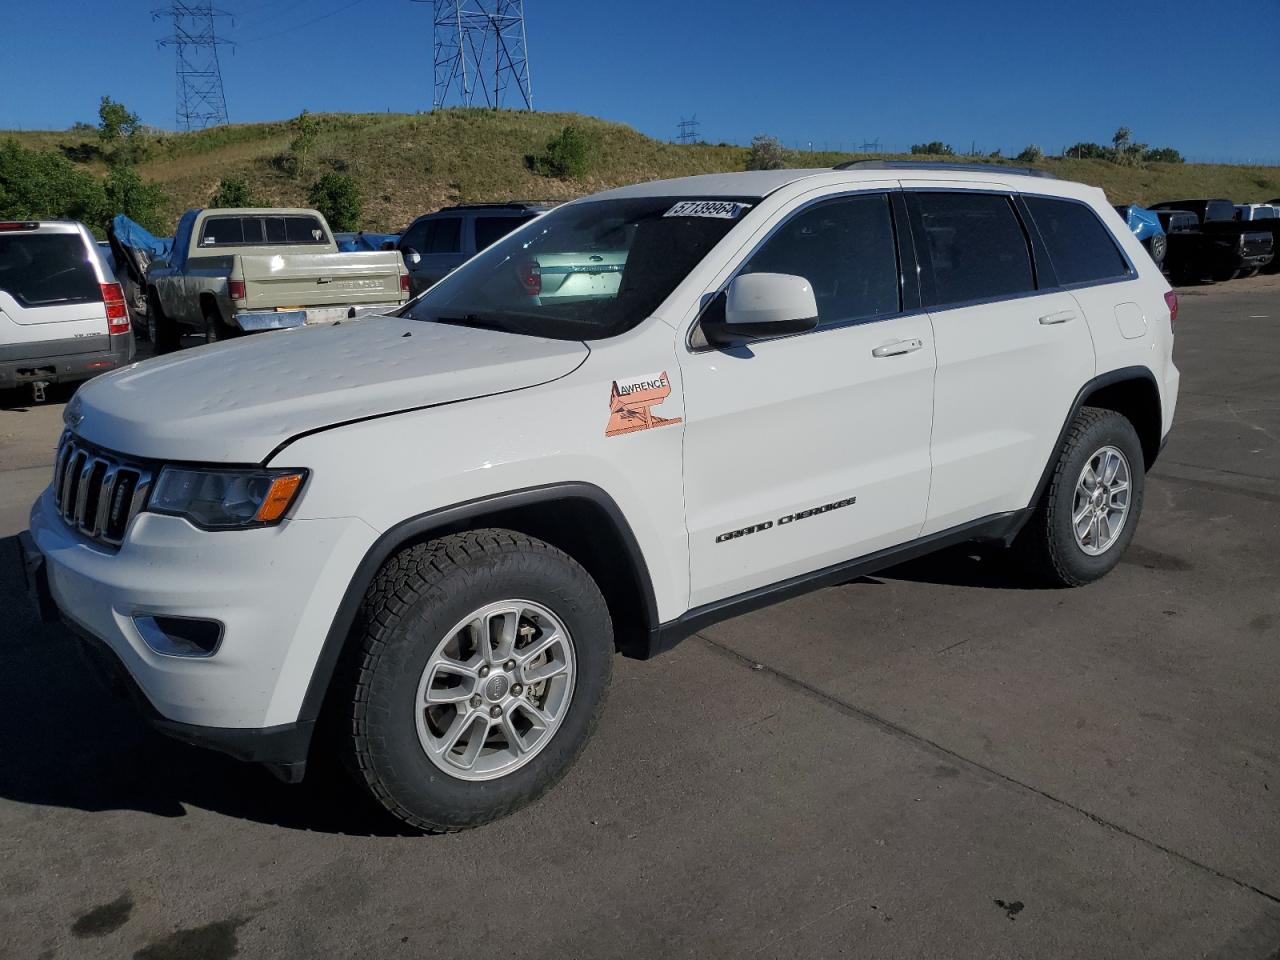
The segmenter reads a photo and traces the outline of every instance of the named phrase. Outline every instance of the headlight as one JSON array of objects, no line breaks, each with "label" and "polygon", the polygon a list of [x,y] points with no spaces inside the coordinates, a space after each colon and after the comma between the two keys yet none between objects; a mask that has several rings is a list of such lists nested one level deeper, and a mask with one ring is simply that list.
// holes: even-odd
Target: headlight
[{"label": "headlight", "polygon": [[152,512],[184,517],[197,526],[206,529],[231,529],[270,525],[279,522],[296,499],[306,477],[306,471],[194,469],[164,466],[153,488],[147,507]]}]

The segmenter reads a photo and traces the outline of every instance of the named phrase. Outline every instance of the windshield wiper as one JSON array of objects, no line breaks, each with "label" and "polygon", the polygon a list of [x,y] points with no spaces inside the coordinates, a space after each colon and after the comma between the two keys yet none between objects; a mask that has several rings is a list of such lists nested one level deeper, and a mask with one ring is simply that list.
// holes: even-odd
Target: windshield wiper
[{"label": "windshield wiper", "polygon": [[462,316],[437,316],[432,319],[436,322],[447,324],[465,326],[509,332],[513,332],[510,327],[492,318],[473,313],[469,313]]}]

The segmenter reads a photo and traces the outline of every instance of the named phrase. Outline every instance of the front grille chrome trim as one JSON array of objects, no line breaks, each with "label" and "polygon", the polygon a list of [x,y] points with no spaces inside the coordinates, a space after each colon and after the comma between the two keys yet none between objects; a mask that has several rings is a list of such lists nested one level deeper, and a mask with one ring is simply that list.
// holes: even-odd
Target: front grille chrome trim
[{"label": "front grille chrome trim", "polygon": [[[60,441],[53,477],[54,502],[66,524],[95,542],[115,548],[120,546],[133,519],[144,507],[153,477],[151,469],[110,452],[97,449],[67,431]],[[128,494],[128,504],[121,503],[121,510],[113,511],[112,506],[119,487],[121,495]],[[123,521],[111,522],[123,513]]]}]

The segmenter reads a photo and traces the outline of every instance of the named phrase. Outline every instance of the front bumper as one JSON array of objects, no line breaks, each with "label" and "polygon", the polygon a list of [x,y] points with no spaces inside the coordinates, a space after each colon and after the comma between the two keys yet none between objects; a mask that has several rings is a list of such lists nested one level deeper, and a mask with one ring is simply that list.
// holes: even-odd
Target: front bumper
[{"label": "front bumper", "polygon": [[[284,769],[303,762],[315,717],[302,716],[302,706],[323,642],[354,570],[377,536],[371,527],[356,518],[288,521],[274,528],[203,533],[181,518],[142,513],[134,520],[117,552],[75,534],[61,519],[47,490],[31,509],[29,532],[19,540],[35,598],[45,617],[55,613],[89,641],[107,671],[121,673],[144,711],[160,730],[183,740]],[[212,618],[224,624],[223,640],[214,655],[200,658],[165,655],[149,646],[132,619],[136,615]]]}]

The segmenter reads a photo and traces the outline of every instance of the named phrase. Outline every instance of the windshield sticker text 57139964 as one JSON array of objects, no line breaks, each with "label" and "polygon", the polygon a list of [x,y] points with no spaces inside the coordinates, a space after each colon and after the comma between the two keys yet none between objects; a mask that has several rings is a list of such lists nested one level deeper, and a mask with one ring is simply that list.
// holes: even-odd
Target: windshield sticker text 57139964
[{"label": "windshield sticker text 57139964", "polygon": [[666,217],[696,217],[726,219],[735,219],[753,205],[732,201],[706,200],[679,201],[663,215]]}]

